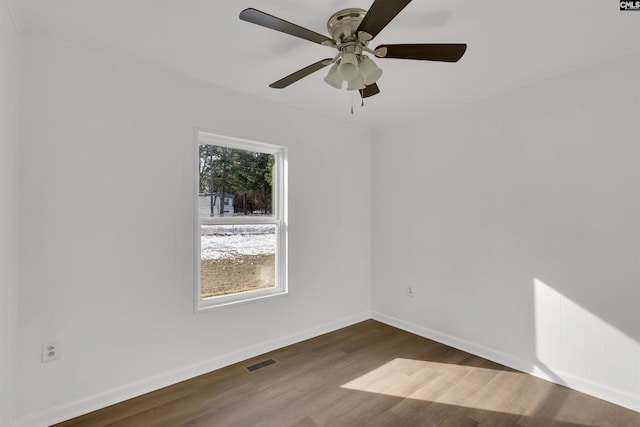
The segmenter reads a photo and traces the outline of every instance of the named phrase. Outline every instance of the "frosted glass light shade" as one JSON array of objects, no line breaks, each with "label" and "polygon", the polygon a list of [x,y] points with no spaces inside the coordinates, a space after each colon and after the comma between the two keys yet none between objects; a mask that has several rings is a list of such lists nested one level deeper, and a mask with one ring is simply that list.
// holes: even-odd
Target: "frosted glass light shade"
[{"label": "frosted glass light shade", "polygon": [[350,53],[345,53],[342,57],[338,66],[337,71],[338,74],[344,81],[345,79],[348,83],[359,75],[358,63],[358,59],[354,54]]},{"label": "frosted glass light shade", "polygon": [[381,76],[383,72],[369,57],[363,55],[363,59],[359,66],[360,74],[362,75],[364,83],[367,85],[370,85],[376,82]]},{"label": "frosted glass light shade", "polygon": [[338,63],[335,63],[330,69],[328,74],[327,75],[324,79],[325,82],[331,86],[337,89],[341,89],[342,88],[343,80],[338,74],[337,69],[338,71]]},{"label": "frosted glass light shade", "polygon": [[361,75],[359,75],[353,79],[347,82],[347,89],[348,91],[364,89],[366,86]]}]

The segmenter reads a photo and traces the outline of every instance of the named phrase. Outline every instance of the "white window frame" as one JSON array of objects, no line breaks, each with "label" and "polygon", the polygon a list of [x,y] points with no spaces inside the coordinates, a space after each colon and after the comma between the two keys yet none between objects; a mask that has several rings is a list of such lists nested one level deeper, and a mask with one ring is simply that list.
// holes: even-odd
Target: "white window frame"
[{"label": "white window frame", "polygon": [[[287,147],[220,135],[196,128],[195,159],[194,218],[195,262],[195,311],[199,312],[207,309],[226,306],[273,297],[287,295],[289,291],[287,276],[287,250],[288,232],[287,209]],[[267,224],[274,224],[276,228],[275,269],[275,287],[206,298],[201,298],[201,254],[200,225],[210,225]],[[200,160],[199,149],[200,145],[214,145],[243,150],[272,154],[275,158],[273,173],[272,197],[273,209],[272,216],[249,216],[215,217],[201,218],[199,212],[199,164]]]}]

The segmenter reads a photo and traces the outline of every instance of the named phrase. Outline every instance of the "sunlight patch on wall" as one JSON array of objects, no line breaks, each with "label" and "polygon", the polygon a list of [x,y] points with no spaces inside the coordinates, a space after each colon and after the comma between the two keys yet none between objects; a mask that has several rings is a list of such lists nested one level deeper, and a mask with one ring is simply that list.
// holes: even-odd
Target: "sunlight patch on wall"
[{"label": "sunlight patch on wall", "polygon": [[640,344],[602,319],[585,309],[538,278],[534,278],[535,330],[536,359],[540,362],[535,368],[536,372],[545,375],[558,375],[566,378],[566,374],[613,387],[631,393],[640,393]]}]

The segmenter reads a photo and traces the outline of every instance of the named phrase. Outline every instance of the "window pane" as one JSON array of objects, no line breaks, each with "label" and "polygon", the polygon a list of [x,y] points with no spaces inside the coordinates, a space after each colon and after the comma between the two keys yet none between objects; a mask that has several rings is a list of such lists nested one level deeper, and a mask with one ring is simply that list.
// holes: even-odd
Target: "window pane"
[{"label": "window pane", "polygon": [[288,294],[287,281],[286,239],[282,234],[282,227],[286,227],[286,148],[279,146],[215,135],[199,130],[198,135],[198,152],[196,158],[197,223],[195,229],[200,253],[194,262],[201,273],[196,275],[196,306],[198,310]]},{"label": "window pane", "polygon": [[273,167],[275,163],[275,156],[271,154],[213,145],[200,145],[199,172],[199,216],[204,217],[233,216],[244,215],[273,215]]},{"label": "window pane", "polygon": [[276,224],[252,224],[250,225],[200,225],[201,255],[201,298],[206,298],[253,290],[275,287]]}]

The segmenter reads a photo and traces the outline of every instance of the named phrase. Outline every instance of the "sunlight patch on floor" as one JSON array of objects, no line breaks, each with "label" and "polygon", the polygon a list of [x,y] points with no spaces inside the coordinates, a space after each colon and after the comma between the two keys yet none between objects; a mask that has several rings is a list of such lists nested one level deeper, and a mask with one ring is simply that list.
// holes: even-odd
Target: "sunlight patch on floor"
[{"label": "sunlight patch on floor", "polygon": [[489,423],[505,416],[515,416],[524,420],[537,415],[539,411],[548,411],[549,407],[559,403],[563,409],[552,414],[554,421],[566,422],[575,427],[587,426],[580,414],[589,414],[583,409],[575,408],[575,402],[551,402],[553,384],[549,382],[539,383],[534,387],[527,386],[532,381],[543,381],[522,372],[401,358],[397,358],[341,386],[346,389],[408,399],[397,402],[398,406],[411,405],[416,401],[424,402],[427,411],[435,418],[444,413],[451,413],[450,406],[473,411],[467,415]]},{"label": "sunlight patch on floor", "polygon": [[507,381],[517,386],[527,375],[517,372],[486,368],[401,358],[397,358],[351,381],[342,385],[343,388],[397,397],[413,399],[449,405],[463,405],[469,408],[469,401],[474,402],[471,407],[484,410],[495,411],[497,407],[506,411],[510,410],[508,404],[501,408],[499,400],[503,397],[494,398],[489,386],[492,379],[499,377],[500,381]]}]

